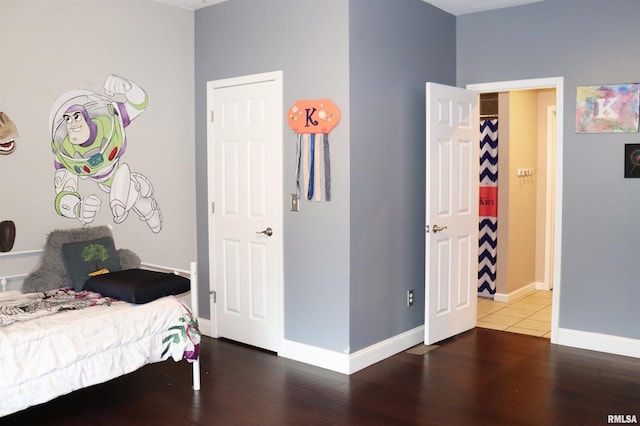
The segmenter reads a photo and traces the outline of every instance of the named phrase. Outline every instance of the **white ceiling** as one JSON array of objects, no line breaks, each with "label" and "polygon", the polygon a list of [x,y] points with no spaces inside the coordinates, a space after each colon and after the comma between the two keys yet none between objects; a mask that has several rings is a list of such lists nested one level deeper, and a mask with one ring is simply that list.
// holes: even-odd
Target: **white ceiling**
[{"label": "white ceiling", "polygon": [[[431,4],[456,16],[464,14],[482,11],[502,8],[537,2],[545,0],[422,0]],[[160,2],[173,5],[192,10],[222,2],[228,0],[155,0]]]},{"label": "white ceiling", "polygon": [[429,3],[456,16],[470,13],[496,9],[538,2],[543,0],[423,0]]}]

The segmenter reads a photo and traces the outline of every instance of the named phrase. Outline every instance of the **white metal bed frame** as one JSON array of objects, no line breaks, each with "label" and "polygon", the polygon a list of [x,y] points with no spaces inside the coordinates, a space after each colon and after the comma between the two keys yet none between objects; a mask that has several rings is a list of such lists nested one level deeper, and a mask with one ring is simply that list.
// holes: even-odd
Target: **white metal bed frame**
[{"label": "white metal bed frame", "polygon": [[[195,318],[199,319],[198,300],[198,285],[197,262],[191,262],[189,270],[181,269],[146,263],[142,262],[141,265],[142,268],[163,272],[168,272],[187,277],[190,279],[191,284],[190,295],[191,311]],[[201,386],[200,367],[200,358],[192,362],[193,390],[199,391]],[[5,292],[9,281],[23,279],[30,273],[21,273],[12,275],[0,276],[0,292]],[[42,249],[13,252],[0,253],[0,258],[25,256],[40,255],[45,251]]]}]

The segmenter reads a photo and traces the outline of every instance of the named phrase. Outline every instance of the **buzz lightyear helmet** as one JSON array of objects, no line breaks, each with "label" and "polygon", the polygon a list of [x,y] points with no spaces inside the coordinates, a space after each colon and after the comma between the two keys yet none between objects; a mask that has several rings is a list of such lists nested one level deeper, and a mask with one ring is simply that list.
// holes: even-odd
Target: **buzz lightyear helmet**
[{"label": "buzz lightyear helmet", "polygon": [[106,148],[114,133],[114,129],[118,126],[124,127],[121,118],[117,112],[118,108],[110,98],[87,90],[78,89],[66,93],[59,97],[54,103],[50,111],[49,122],[54,150],[59,154],[63,156],[70,161],[85,161],[82,159],[75,159],[67,156],[62,148],[62,144],[67,136],[67,129],[64,115],[71,107],[80,106],[85,110],[90,119],[100,116],[110,117],[111,123],[111,131],[106,140],[107,143],[103,144],[102,149]]}]

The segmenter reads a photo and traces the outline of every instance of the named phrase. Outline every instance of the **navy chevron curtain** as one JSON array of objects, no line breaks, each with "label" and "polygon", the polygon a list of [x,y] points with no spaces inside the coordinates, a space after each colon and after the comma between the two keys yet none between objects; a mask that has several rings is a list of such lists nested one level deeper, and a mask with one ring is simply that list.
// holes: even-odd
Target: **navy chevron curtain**
[{"label": "navy chevron curtain", "polygon": [[480,179],[479,234],[479,260],[478,283],[478,292],[480,296],[491,297],[496,293],[497,230],[497,195],[498,173],[498,119],[480,121]]}]

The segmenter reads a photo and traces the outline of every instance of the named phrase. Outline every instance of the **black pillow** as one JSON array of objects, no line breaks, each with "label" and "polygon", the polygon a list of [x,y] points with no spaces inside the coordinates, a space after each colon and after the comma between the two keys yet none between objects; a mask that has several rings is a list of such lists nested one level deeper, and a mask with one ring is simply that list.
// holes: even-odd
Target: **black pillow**
[{"label": "black pillow", "polygon": [[102,269],[106,269],[110,272],[121,270],[120,261],[116,251],[113,238],[109,236],[105,236],[97,239],[68,243],[62,245],[63,256],[68,274],[71,281],[71,285],[75,291],[81,291],[85,281],[89,278],[89,274]]},{"label": "black pillow", "polygon": [[168,295],[176,295],[190,291],[190,279],[175,274],[141,269],[129,269],[91,277],[84,283],[84,290],[100,293],[101,295],[118,299],[137,304],[143,304]]}]

